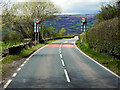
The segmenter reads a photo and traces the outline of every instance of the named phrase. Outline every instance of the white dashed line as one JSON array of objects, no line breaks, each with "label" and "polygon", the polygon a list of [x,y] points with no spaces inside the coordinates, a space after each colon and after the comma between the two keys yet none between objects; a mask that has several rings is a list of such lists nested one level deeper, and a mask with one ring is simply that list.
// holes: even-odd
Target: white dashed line
[{"label": "white dashed line", "polygon": [[60,50],[61,50],[60,46],[59,49]]},{"label": "white dashed line", "polygon": [[8,81],[4,86],[3,88],[5,89],[11,82],[12,80],[11,79],[9,80]]},{"label": "white dashed line", "polygon": [[28,62],[26,61],[25,61],[24,64]]},{"label": "white dashed line", "polygon": [[63,66],[64,68],[65,64],[63,60],[61,60]]},{"label": "white dashed line", "polygon": [[20,71],[21,69],[22,68],[18,68],[17,71]]},{"label": "white dashed line", "polygon": [[18,73],[14,73],[12,77],[15,77],[17,74]]},{"label": "white dashed line", "polygon": [[60,54],[61,59],[62,58],[62,54]]},{"label": "white dashed line", "polygon": [[70,83],[70,80],[67,72],[65,68],[64,71],[67,81],[68,82]]},{"label": "white dashed line", "polygon": [[30,59],[28,58],[25,60],[28,61]]},{"label": "white dashed line", "polygon": [[61,53],[61,51],[58,52]]},{"label": "white dashed line", "polygon": [[[21,70],[21,68],[22,67],[26,64],[24,63],[27,63],[28,59],[29,61],[31,57],[35,54],[42,49],[48,45],[46,45],[44,46],[39,49],[26,59],[26,60],[21,66],[20,68],[17,69],[17,72]],[[5,88],[3,89],[7,88],[7,86],[11,83],[12,79],[11,79],[9,80],[8,80],[6,84],[5,84],[3,88]],[[18,73],[14,73],[12,77],[12,78],[16,76],[17,74]],[[2,61],[2,60],[1,59],[1,61]]]},{"label": "white dashed line", "polygon": [[24,66],[24,62],[21,66],[22,68]]}]

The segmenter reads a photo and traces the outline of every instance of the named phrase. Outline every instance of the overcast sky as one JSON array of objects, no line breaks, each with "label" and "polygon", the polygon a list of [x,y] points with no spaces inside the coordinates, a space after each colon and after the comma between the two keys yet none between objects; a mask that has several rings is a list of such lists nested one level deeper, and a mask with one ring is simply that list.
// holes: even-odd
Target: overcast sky
[{"label": "overcast sky", "polygon": [[62,9],[62,14],[95,14],[99,12],[101,4],[106,3],[108,3],[113,0],[51,0],[51,1]]},{"label": "overcast sky", "polygon": [[[51,1],[56,5],[60,7],[62,11],[61,15],[62,14],[95,14],[99,12],[100,8],[100,6],[104,3],[109,3],[114,0],[49,0]],[[31,1],[33,2],[34,0],[10,0],[10,1],[15,2],[25,2],[28,1],[26,2]],[[44,0],[35,0],[36,1],[46,1]]]}]

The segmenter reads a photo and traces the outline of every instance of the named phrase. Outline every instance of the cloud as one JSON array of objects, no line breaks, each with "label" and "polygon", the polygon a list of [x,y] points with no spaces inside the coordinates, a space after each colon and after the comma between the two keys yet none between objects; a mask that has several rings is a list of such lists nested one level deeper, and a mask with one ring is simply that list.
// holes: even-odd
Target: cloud
[{"label": "cloud", "polygon": [[62,9],[62,13],[84,13],[89,14],[87,13],[92,14],[97,13],[100,9],[101,2],[108,2],[111,0],[83,0],[85,1],[81,0],[51,0],[51,1]]}]

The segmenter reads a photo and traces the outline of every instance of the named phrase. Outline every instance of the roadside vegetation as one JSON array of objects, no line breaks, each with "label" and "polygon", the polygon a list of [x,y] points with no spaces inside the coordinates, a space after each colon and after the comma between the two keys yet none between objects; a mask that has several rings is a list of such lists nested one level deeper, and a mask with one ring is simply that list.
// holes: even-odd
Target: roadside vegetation
[{"label": "roadside vegetation", "polygon": [[[120,75],[120,36],[119,19],[120,17],[118,4],[115,3],[111,5],[109,4],[106,5],[101,7],[101,11],[96,15],[95,16],[97,20],[95,25],[82,35],[82,33],[79,37],[79,40],[77,42],[78,47],[84,52],[94,59],[98,61],[100,63],[107,67],[119,75]],[[81,42],[81,39],[83,39],[83,42]]]},{"label": "roadside vegetation", "polygon": [[[2,31],[0,28],[0,30],[2,33],[2,40],[0,37],[0,45],[3,47],[0,47],[0,56],[2,52],[4,49],[9,48],[22,43],[26,43],[26,40],[31,40],[29,41],[33,44],[31,48],[29,47],[14,55],[10,55],[8,54],[0,63],[2,63],[0,70],[0,77],[2,73],[3,77],[4,76],[3,78],[8,76],[10,75],[9,73],[15,68],[13,67],[17,68],[14,64],[14,62],[18,63],[17,65],[19,66],[21,62],[23,62],[22,58],[23,59],[25,60],[25,58],[26,58],[41,47],[45,45],[54,41],[56,40],[45,41],[51,39],[62,37],[64,37],[66,34],[66,30],[63,28],[62,27],[60,31],[57,30],[53,27],[47,27],[41,23],[47,20],[54,19],[56,19],[58,16],[58,12],[59,14],[61,10],[51,2],[48,0],[42,2],[37,2],[37,0],[34,0],[34,2],[30,2],[12,3],[9,6],[9,2],[7,5],[6,3],[4,8],[3,6],[2,13],[2,23],[0,26],[1,28],[2,26]],[[40,41],[37,41],[38,44],[38,42],[40,43],[35,46],[34,45],[35,41],[34,24],[34,18],[40,18],[41,22],[40,20],[41,29],[39,35]],[[55,39],[58,40],[60,39]],[[70,36],[69,34],[68,36]],[[43,41],[45,42],[42,42]]]},{"label": "roadside vegetation", "polygon": [[[27,58],[28,57],[33,53],[40,48],[45,45],[53,42],[58,40],[62,40],[60,39],[55,39],[57,40],[53,40],[47,41],[43,43],[41,43],[37,45],[32,47],[33,48],[29,48],[26,50],[24,50],[17,54],[13,55],[7,55],[0,63],[2,63],[2,67],[0,69],[0,76],[2,74],[3,76],[6,71],[8,67],[9,69],[9,65],[13,63],[13,62],[18,60],[19,61],[23,59],[21,58]],[[64,39],[64,38],[63,37],[63,39]],[[2,70],[1,71],[1,69],[2,69]]]},{"label": "roadside vegetation", "polygon": [[0,25],[1,28],[2,26],[2,39],[0,39],[0,43],[2,46],[2,50],[0,50],[0,52],[1,54],[3,50],[4,52],[4,49],[11,47],[14,45],[21,44],[22,42],[23,44],[25,39],[31,39],[33,42],[35,39],[34,34],[34,18],[40,18],[41,22],[40,21],[41,27],[40,33],[39,35],[40,41],[44,40],[58,37],[62,37],[65,36],[66,30],[63,28],[62,27],[60,31],[56,30],[55,29],[54,27],[50,27],[46,28],[46,26],[41,23],[47,20],[54,19],[56,19],[58,17],[57,14],[60,13],[61,10],[51,2],[48,0],[42,2],[37,2],[37,0],[34,0],[34,2],[27,2],[15,3],[11,3],[11,5],[3,3],[5,6],[2,10],[2,25]]}]

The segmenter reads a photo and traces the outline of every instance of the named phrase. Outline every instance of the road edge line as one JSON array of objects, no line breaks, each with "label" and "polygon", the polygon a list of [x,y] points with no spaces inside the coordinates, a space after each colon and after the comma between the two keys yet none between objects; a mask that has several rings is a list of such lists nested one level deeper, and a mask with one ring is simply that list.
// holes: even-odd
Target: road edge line
[{"label": "road edge line", "polygon": [[[26,64],[28,60],[35,54],[40,50],[47,46],[48,45],[45,45],[41,47],[31,55],[24,61],[16,71],[19,72],[21,69],[25,64],[26,61]],[[12,79],[8,80],[7,82],[3,87],[4,89],[7,88],[10,83],[11,83]],[[13,78],[13,77],[12,76],[12,78]]]},{"label": "road edge line", "polygon": [[6,84],[5,84],[3,88],[6,89],[10,83],[11,83],[12,79],[9,79]]},{"label": "road edge line", "polygon": [[77,50],[79,51],[91,60],[100,66],[114,75],[119,78],[120,78],[120,76],[119,76],[115,73],[109,69],[98,62],[89,56],[79,49],[75,43],[74,41],[74,44]]}]

